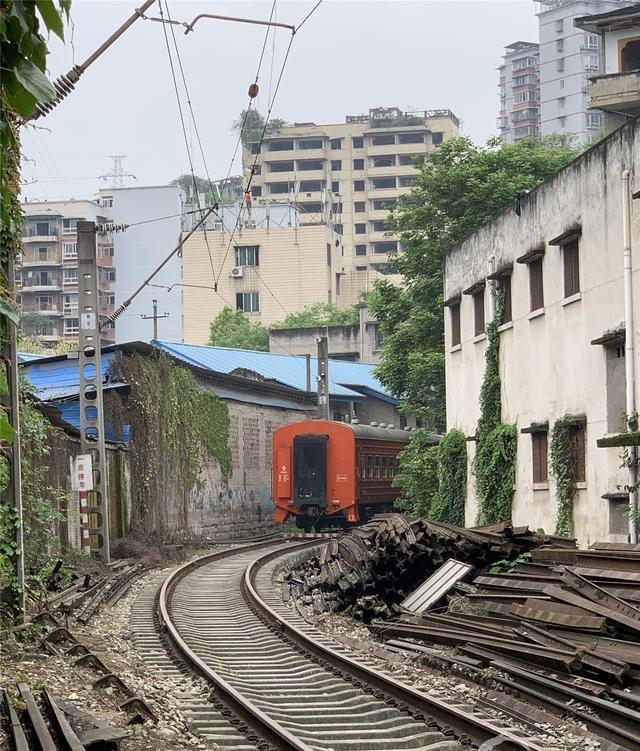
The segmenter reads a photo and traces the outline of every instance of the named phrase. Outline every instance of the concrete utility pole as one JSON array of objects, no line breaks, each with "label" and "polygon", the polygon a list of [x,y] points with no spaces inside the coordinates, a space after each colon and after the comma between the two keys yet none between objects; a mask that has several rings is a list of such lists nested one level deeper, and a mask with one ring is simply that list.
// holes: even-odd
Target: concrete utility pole
[{"label": "concrete utility pole", "polygon": [[158,328],[157,323],[158,319],[167,318],[171,314],[167,313],[161,314],[159,315],[157,311],[158,307],[158,301],[155,299],[152,300],[153,309],[153,313],[151,316],[142,314],[141,317],[144,320],[153,320],[153,340],[158,340]]},{"label": "concrete utility pole", "polygon": [[316,339],[317,343],[317,415],[319,419],[330,420],[329,385],[328,341],[327,336],[321,336]]},{"label": "concrete utility pole", "polygon": [[92,489],[88,491],[86,508],[93,551],[106,562],[110,561],[108,485],[108,469],[104,438],[104,422],[100,334],[98,307],[98,294],[96,248],[96,227],[94,222],[81,221],[77,223],[78,277],[78,287],[80,322],[79,330],[80,416],[80,455],[91,455],[93,475]]}]

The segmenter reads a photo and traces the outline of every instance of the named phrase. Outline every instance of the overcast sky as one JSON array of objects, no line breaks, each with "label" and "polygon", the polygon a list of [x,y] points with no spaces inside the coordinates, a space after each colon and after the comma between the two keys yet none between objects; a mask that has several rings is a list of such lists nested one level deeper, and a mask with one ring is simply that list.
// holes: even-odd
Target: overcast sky
[{"label": "overcast sky", "polygon": [[[538,29],[532,0],[325,0],[295,37],[272,113],[288,121],[343,122],[345,114],[365,113],[370,107],[395,106],[405,109],[451,108],[462,120],[463,132],[480,142],[494,133],[498,106],[496,70],[505,44],[521,39],[536,41]],[[98,178],[111,170],[110,154],[126,154],[125,169],[138,178],[125,184],[164,184],[189,169],[163,32],[162,24],[140,18],[83,76],[72,94],[34,128],[23,128],[23,153],[31,160],[24,163],[24,196],[31,198],[89,197],[108,183]],[[199,21],[193,32],[185,36],[181,27],[174,28],[211,179],[226,176],[236,140],[230,125],[248,101],[247,88],[254,80],[265,33],[265,28],[206,19]],[[72,0],[73,29],[67,31],[67,44],[50,40],[49,72],[53,78],[86,59],[129,15],[142,0]],[[171,17],[186,22],[202,12],[267,19],[273,1],[168,0]],[[265,112],[269,90],[276,84],[290,32],[280,28],[268,41],[259,79],[258,109]],[[277,20],[297,25],[315,4],[315,0],[276,0]],[[189,139],[193,139],[195,172],[205,173],[183,97]],[[146,13],[158,16],[157,4]],[[237,162],[231,174],[241,173]]]}]

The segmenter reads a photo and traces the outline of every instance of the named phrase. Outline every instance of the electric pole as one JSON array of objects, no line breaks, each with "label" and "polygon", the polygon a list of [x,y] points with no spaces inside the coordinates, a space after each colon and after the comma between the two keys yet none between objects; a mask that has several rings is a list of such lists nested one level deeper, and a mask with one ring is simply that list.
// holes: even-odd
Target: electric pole
[{"label": "electric pole", "polygon": [[81,302],[79,336],[80,431],[80,455],[91,457],[91,483],[87,488],[86,505],[81,513],[89,518],[82,522],[88,526],[92,551],[108,563],[110,559],[108,486],[106,453],[104,435],[104,422],[100,333],[100,325],[98,313],[98,295],[96,245],[96,227],[94,222],[80,220],[77,224],[78,276],[78,295]]},{"label": "electric pole", "polygon": [[159,318],[160,319],[169,317],[170,313],[158,314],[158,301],[155,299],[152,300],[153,310],[153,314],[149,316],[150,315],[141,315],[142,320],[153,320],[153,340],[158,340],[158,326],[157,322]]},{"label": "electric pole", "polygon": [[325,335],[316,339],[317,343],[317,415],[319,419],[330,420],[329,385],[328,339]]}]

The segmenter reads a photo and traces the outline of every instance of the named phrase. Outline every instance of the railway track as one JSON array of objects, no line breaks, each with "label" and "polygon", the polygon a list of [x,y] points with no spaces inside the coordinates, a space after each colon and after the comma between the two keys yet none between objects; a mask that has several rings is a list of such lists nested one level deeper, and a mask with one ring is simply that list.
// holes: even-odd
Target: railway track
[{"label": "railway track", "polygon": [[523,731],[501,722],[476,709],[450,700],[440,699],[403,684],[351,654],[335,642],[292,622],[272,586],[273,570],[285,556],[294,555],[315,542],[285,545],[265,542],[207,555],[176,570],[161,584],[157,610],[166,635],[183,661],[215,687],[215,695],[248,727],[273,747],[290,751],[403,751],[460,751],[464,746],[492,748],[543,751],[543,747]]}]

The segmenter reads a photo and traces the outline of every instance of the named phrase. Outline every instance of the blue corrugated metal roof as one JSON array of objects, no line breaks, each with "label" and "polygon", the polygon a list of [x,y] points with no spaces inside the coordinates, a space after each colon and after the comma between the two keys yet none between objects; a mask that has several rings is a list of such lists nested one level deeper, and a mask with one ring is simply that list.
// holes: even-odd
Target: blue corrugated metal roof
[{"label": "blue corrugated metal roof", "polygon": [[41,354],[31,353],[18,352],[18,358],[19,362],[26,362],[35,360],[40,359],[45,356]]},{"label": "blue corrugated metal roof", "polygon": [[[23,372],[38,391],[38,396],[44,401],[63,398],[65,396],[71,396],[78,393],[79,379],[79,360],[75,358],[70,358],[54,360],[47,358],[40,359],[23,363]],[[115,358],[116,352],[103,352],[101,361],[103,378],[103,383],[106,378],[106,372]]]},{"label": "blue corrugated metal roof", "polygon": [[[244,370],[255,372],[265,379],[302,391],[306,391],[306,357],[208,346],[155,341],[153,345],[165,351],[177,359],[195,367],[214,372],[228,374]],[[77,358],[40,358],[22,363],[22,370],[38,391],[39,397],[44,401],[59,400],[77,395],[79,380],[79,363]],[[391,396],[373,374],[374,366],[331,359],[329,370],[331,396],[338,400],[360,401],[365,396],[371,396],[396,404],[397,400]],[[114,349],[102,352],[102,366],[103,380],[117,353]],[[312,389],[315,390],[317,366],[317,359],[311,358]],[[126,352],[127,345],[121,346]]]},{"label": "blue corrugated metal roof", "polygon": [[[296,356],[246,350],[158,341],[151,343],[163,349],[175,357],[200,368],[228,374],[239,369],[245,369],[256,372],[265,378],[299,390],[306,391],[306,361],[304,356]],[[331,359],[329,370],[331,395],[357,401],[362,400],[362,394],[348,387],[359,386],[365,388],[373,395],[397,403],[373,374],[374,366]],[[317,367],[317,359],[311,358],[311,367],[312,389],[315,390]]]}]

